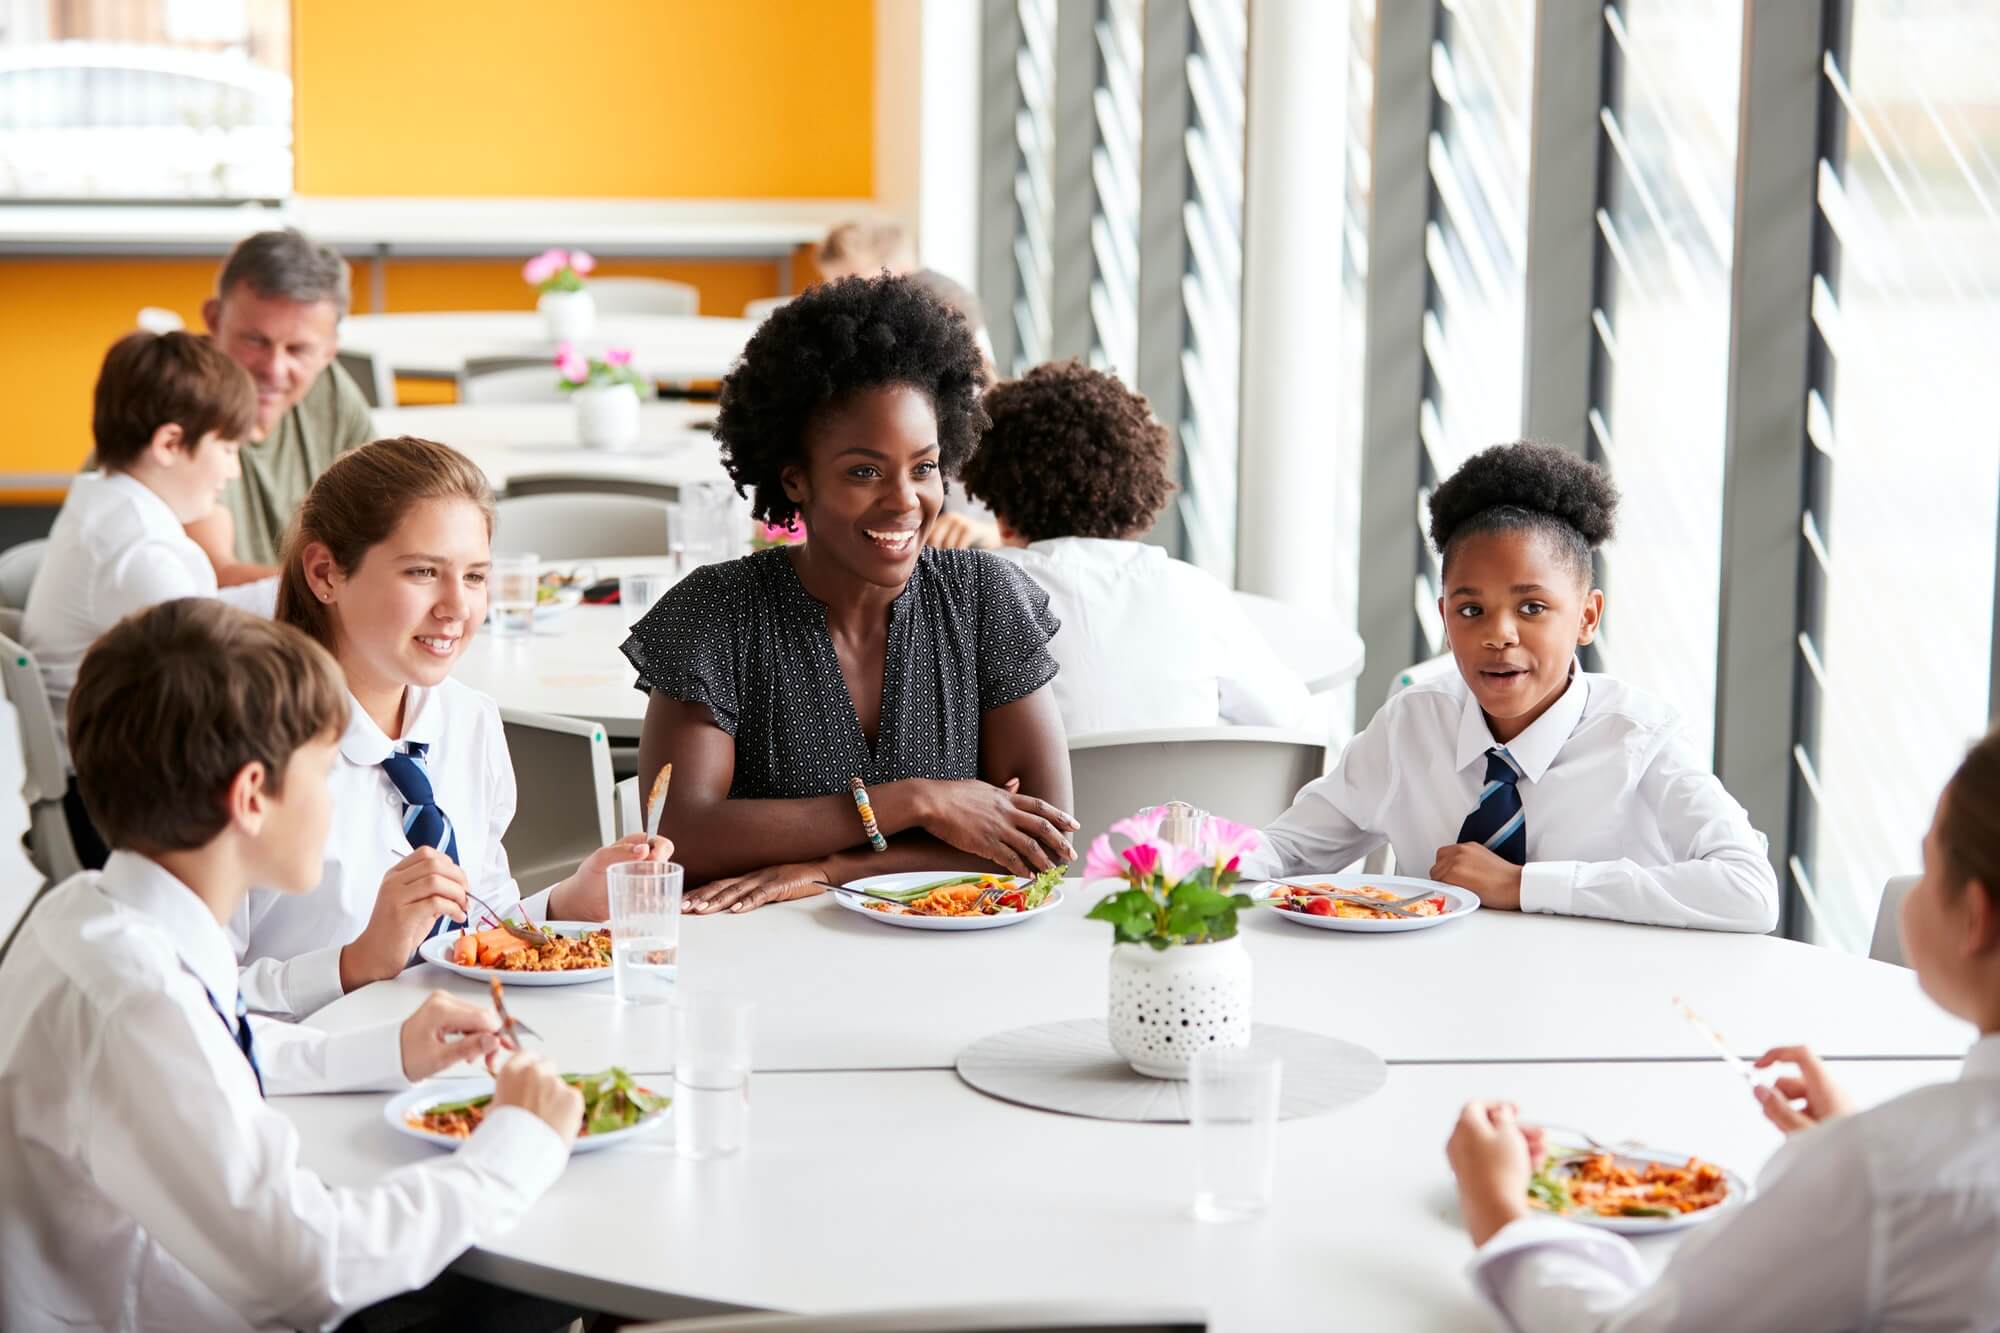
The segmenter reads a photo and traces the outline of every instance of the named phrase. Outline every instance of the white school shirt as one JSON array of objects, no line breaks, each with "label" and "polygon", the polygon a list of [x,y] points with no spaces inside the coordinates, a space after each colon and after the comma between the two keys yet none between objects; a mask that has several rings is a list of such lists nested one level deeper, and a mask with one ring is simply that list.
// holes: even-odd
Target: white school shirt
[{"label": "white school shirt", "polygon": [[[1777,926],[1777,878],[1747,813],[1681,739],[1671,707],[1610,677],[1576,671],[1550,709],[1505,747],[1514,768],[1527,831],[1527,860],[1521,878],[1521,910],[1710,929],[1765,932]],[[1264,847],[1244,858],[1244,875],[1265,878],[1336,871],[1387,840],[1403,874],[1426,876],[1441,846],[1453,845],[1486,780],[1487,753],[1495,744],[1480,706],[1456,671],[1447,678],[1410,687],[1386,702],[1328,775],[1309,784],[1264,834]]]},{"label": "white school shirt", "polygon": [[[230,929],[243,970],[240,986],[253,1011],[293,1018],[306,1016],[341,996],[338,953],[367,927],[384,874],[413,850],[403,826],[406,803],[380,764],[409,740],[428,744],[426,762],[435,800],[452,824],[470,891],[503,915],[520,911],[536,923],[547,920],[548,890],[523,900],[512,877],[502,839],[516,809],[516,783],[497,705],[486,695],[450,679],[438,686],[408,688],[402,740],[392,742],[353,698],[330,781],[332,819],[319,886],[302,896],[255,889],[232,919]],[[481,920],[484,911],[471,904],[470,919]]]},{"label": "white school shirt", "polygon": [[1048,593],[1060,627],[1048,648],[1061,667],[1054,681],[1055,696],[1068,736],[1156,728],[1238,725],[1283,726],[1300,720],[1311,697],[1219,579],[1147,542],[1060,537],[995,552],[1017,565]]},{"label": "white school shirt", "polygon": [[23,644],[37,658],[58,730],[59,746],[67,764],[66,707],[83,656],[99,636],[127,615],[168,600],[197,596],[215,597],[268,618],[274,611],[276,578],[219,590],[210,558],[188,535],[168,504],[147,486],[127,474],[91,472],[75,477],[55,523],[24,608],[21,632]]},{"label": "white school shirt", "polygon": [[[497,1108],[457,1153],[406,1165],[361,1188],[332,1188],[300,1165],[298,1131],[263,1100],[233,1032],[237,969],[227,935],[193,892],[154,861],[116,851],[102,871],[74,875],[34,907],[0,970],[0,1328],[224,1330],[328,1327],[366,1305],[426,1284],[464,1249],[508,1231],[559,1176],[568,1158],[560,1136],[524,1109]],[[252,1018],[254,1044],[269,1093],[406,1087],[396,1026],[338,1035]]]},{"label": "white school shirt", "polygon": [[1704,1333],[1708,1330],[1992,1330],[2000,1327],[2000,1036],[1988,1035],[1971,1048],[1957,1082],[1919,1089],[1866,1112],[1829,1122],[1793,1136],[1767,1166],[1748,1205],[1695,1230],[1651,1283],[1635,1248],[1621,1237],[1545,1216],[1514,1221],[1491,1238],[1470,1264],[1475,1287],[1520,1332]]}]

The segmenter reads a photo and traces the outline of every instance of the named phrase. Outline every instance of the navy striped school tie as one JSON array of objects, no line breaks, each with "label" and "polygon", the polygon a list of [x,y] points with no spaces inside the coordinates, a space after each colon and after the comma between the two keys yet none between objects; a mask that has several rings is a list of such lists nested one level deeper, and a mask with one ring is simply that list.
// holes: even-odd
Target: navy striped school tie
[{"label": "navy striped school tie", "polygon": [[1506,756],[1504,748],[1495,746],[1487,752],[1487,780],[1480,794],[1478,807],[1468,815],[1461,828],[1457,841],[1479,843],[1514,865],[1524,865],[1526,860],[1525,816],[1517,788],[1518,774]]},{"label": "navy striped school tie", "polygon": [[[390,754],[381,765],[406,804],[402,827],[412,847],[433,847],[441,849],[456,864],[460,862],[453,823],[436,803],[426,764],[427,744],[408,741],[403,752]],[[440,915],[428,934],[435,936],[449,919]]]}]

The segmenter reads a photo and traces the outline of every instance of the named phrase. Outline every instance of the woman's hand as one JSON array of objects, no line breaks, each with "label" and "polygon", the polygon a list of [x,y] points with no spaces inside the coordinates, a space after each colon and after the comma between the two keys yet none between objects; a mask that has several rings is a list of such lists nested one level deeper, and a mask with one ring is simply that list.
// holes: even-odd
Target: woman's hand
[{"label": "woman's hand", "polygon": [[441,991],[433,991],[403,1025],[400,1031],[400,1048],[404,1073],[411,1082],[418,1082],[464,1060],[481,1059],[502,1048],[498,1016],[490,1006],[476,1005]]},{"label": "woman's hand", "polygon": [[932,782],[932,797],[920,821],[922,828],[953,847],[995,863],[1012,874],[1031,877],[1040,870],[1073,862],[1077,856],[1067,835],[1081,827],[1071,815],[1044,801],[1020,794],[1018,779],[1012,779],[1000,787],[978,780]]},{"label": "woman's hand", "polygon": [[1755,1061],[1755,1068],[1766,1068],[1781,1063],[1796,1065],[1800,1076],[1780,1076],[1771,1085],[1758,1087],[1755,1094],[1766,1117],[1788,1136],[1826,1120],[1848,1115],[1855,1109],[1852,1100],[1830,1076],[1824,1065],[1814,1052],[1803,1046],[1781,1046],[1767,1051]]},{"label": "woman's hand", "polygon": [[1462,1217],[1474,1245],[1481,1246],[1506,1225],[1528,1214],[1527,1189],[1534,1161],[1541,1151],[1539,1130],[1530,1131],[1518,1124],[1516,1108],[1509,1102],[1472,1101],[1465,1106],[1446,1147],[1448,1160],[1457,1179]]},{"label": "woman's hand", "polygon": [[669,862],[674,850],[673,842],[663,837],[634,833],[595,851],[581,863],[573,874],[550,892],[549,917],[555,920],[602,922],[609,917],[607,871],[612,865],[640,861]]},{"label": "woman's hand", "polygon": [[831,878],[827,864],[815,862],[777,865],[743,875],[716,880],[685,893],[682,904],[683,913],[710,914],[726,911],[740,913],[775,902],[813,896],[825,891],[821,884]]},{"label": "woman's hand", "polygon": [[384,875],[369,921],[360,936],[340,950],[339,971],[343,991],[351,991],[369,982],[397,977],[441,915],[462,924],[466,921],[467,883],[463,869],[437,848],[418,847]]},{"label": "woman's hand", "polygon": [[1520,909],[1522,868],[1509,862],[1479,843],[1460,843],[1440,848],[1428,877],[1435,881],[1469,889],[1477,895],[1483,907],[1510,910]]}]

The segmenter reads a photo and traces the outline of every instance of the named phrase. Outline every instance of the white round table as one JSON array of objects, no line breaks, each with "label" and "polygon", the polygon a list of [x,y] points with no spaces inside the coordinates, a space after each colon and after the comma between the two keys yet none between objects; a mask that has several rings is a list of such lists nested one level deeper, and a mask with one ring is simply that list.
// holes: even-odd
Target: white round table
[{"label": "white round table", "polygon": [[[1257,1222],[1217,1227],[1190,1218],[1192,1130],[1043,1114],[977,1095],[943,1067],[968,1036],[1103,1009],[1107,930],[1081,918],[1087,894],[1078,889],[1056,917],[1001,931],[935,935],[870,924],[822,899],[686,924],[686,977],[724,976],[758,998],[751,1146],[737,1159],[695,1163],[673,1157],[669,1140],[579,1158],[518,1229],[460,1260],[464,1272],[643,1319],[738,1307],[823,1311],[1022,1301],[1107,1301],[1204,1308],[1218,1332],[1299,1327],[1485,1327],[1461,1270],[1468,1253],[1440,1149],[1459,1105],[1472,1095],[1513,1098],[1528,1117],[1703,1155],[1751,1176],[1778,1143],[1740,1082],[1703,1048],[1667,1001],[1681,992],[1744,1052],[1779,1038],[1809,1040],[1848,1060],[1836,1071],[1865,1104],[1955,1074],[1955,1059],[1969,1033],[1935,1014],[1904,971],[1783,941],[1492,913],[1410,936],[1337,936],[1253,916],[1245,928],[1257,969],[1257,1016],[1370,1043],[1394,1063],[1383,1092],[1331,1116],[1281,1123],[1272,1212]],[[591,1070],[615,1060],[654,1077],[671,1069],[664,1008],[621,1008],[602,984],[509,993],[563,1069]],[[377,1094],[273,1099],[303,1130],[305,1163],[339,1184],[358,1183],[435,1151],[391,1132]],[[434,983],[477,995],[477,988],[424,967],[343,998],[312,1021],[337,1031],[403,1016]],[[1622,961],[1583,969],[1608,981],[1564,984],[1565,959]],[[1663,1262],[1673,1240],[1644,1244],[1648,1262]]]},{"label": "white round table", "polygon": [[[401,375],[456,378],[469,358],[554,356],[554,347],[541,316],[532,310],[480,312],[409,312],[349,316],[342,324],[339,338],[344,349],[369,353]],[[578,341],[579,350],[597,354],[611,347],[628,347],[641,374],[666,381],[723,378],[757,326],[755,321],[739,318],[630,314],[599,314],[590,337]]]},{"label": "white round table", "polygon": [[475,461],[496,491],[504,491],[513,478],[542,474],[639,481],[678,486],[707,481],[727,481],[717,443],[709,433],[716,409],[711,403],[653,400],[642,403],[639,441],[631,448],[614,451],[584,448],[576,443],[575,408],[570,402],[418,406],[379,408],[372,413],[376,436],[413,435],[449,444]]}]

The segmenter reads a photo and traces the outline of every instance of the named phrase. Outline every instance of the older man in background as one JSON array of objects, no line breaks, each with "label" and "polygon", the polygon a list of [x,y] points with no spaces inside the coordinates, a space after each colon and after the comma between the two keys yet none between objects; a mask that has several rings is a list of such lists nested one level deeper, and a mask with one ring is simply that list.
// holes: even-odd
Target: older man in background
[{"label": "older man in background", "polygon": [[340,454],[372,438],[370,410],[360,390],[335,361],[338,323],[350,305],[348,264],[331,248],[315,244],[296,229],[256,233],[238,244],[222,267],[215,296],[204,303],[203,316],[214,342],[252,375],[258,392],[255,437],[241,443],[241,478],[229,484],[215,513],[186,529],[215,564],[219,585],[245,583],[275,573],[285,529],[318,475]]}]

